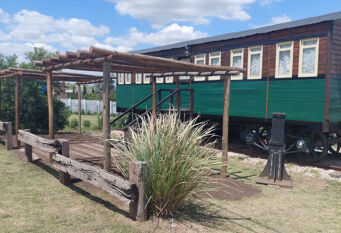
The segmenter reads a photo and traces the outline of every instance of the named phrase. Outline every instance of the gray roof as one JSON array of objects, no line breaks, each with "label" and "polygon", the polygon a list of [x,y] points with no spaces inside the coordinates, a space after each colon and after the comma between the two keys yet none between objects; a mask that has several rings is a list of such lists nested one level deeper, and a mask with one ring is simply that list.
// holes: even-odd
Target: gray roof
[{"label": "gray roof", "polygon": [[262,27],[254,29],[237,32],[224,34],[215,36],[198,39],[188,41],[180,42],[168,45],[160,46],[152,48],[134,51],[132,53],[147,53],[164,50],[179,48],[183,47],[187,45],[193,45],[211,42],[226,40],[234,39],[253,35],[260,34],[286,29],[302,26],[320,23],[323,22],[336,20],[341,18],[341,11],[337,12],[324,15],[298,20],[274,25]]}]

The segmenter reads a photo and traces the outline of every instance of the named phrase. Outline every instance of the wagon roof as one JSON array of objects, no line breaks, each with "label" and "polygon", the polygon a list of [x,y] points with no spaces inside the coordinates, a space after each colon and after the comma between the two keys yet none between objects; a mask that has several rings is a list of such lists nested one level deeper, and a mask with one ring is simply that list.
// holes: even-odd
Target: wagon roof
[{"label": "wagon roof", "polygon": [[206,43],[240,38],[254,35],[258,34],[262,34],[280,30],[298,27],[308,25],[315,24],[323,22],[336,20],[341,18],[341,11],[337,12],[314,17],[307,18],[299,20],[268,26],[258,28],[249,30],[246,30],[238,32],[230,33],[214,36],[198,39],[181,42],[176,43],[152,48],[134,51],[131,53],[147,53],[178,48],[184,47],[189,45],[193,45]]}]

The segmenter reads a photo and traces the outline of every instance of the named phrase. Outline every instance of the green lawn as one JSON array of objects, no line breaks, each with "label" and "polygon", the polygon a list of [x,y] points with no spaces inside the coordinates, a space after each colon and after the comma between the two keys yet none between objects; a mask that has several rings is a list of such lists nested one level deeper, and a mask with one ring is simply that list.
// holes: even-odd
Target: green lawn
[{"label": "green lawn", "polygon": [[61,185],[56,177],[57,173],[42,163],[30,164],[19,159],[11,152],[6,152],[1,144],[0,149],[0,232],[154,232],[225,232],[341,232],[341,182],[324,180],[317,175],[307,176],[305,171],[292,174],[294,189],[283,189],[271,186],[256,185],[254,181],[264,165],[258,164],[251,165],[244,161],[237,158],[229,158],[229,165],[230,176],[255,186],[262,191],[260,194],[237,201],[225,201],[211,200],[201,201],[195,200],[184,206],[181,212],[172,219],[165,220],[152,219],[144,223],[134,222],[125,216],[128,207],[122,204],[106,193],[80,182],[68,187]]}]

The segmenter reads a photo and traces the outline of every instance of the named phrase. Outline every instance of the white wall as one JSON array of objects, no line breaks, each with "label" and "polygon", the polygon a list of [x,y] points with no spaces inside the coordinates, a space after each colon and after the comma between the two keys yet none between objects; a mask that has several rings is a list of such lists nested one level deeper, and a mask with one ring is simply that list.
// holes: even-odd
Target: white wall
[{"label": "white wall", "polygon": [[[102,101],[96,100],[88,100],[82,99],[81,102],[81,109],[86,113],[90,112],[91,113],[101,113],[103,110],[103,105]],[[66,104],[66,106],[70,108],[70,109],[73,113],[77,113],[78,111],[78,99],[60,99],[62,102]],[[110,101],[110,114],[112,114],[117,113],[116,108],[116,102],[114,101]]]}]

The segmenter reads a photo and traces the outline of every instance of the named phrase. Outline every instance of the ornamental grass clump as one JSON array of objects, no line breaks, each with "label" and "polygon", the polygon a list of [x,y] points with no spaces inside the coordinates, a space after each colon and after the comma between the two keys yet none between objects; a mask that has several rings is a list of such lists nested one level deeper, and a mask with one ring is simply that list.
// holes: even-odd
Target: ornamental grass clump
[{"label": "ornamental grass clump", "polygon": [[[215,157],[215,152],[210,148],[213,143],[207,141],[212,135],[212,128],[205,129],[205,123],[198,123],[196,119],[184,122],[178,119],[177,114],[168,113],[170,114],[160,115],[156,120],[156,125],[155,130],[150,116],[146,119],[142,119],[138,129],[129,128],[130,137],[129,141],[115,140],[110,141],[119,152],[119,155],[112,157],[115,163],[122,173],[124,177],[129,178],[129,161],[143,161],[147,162],[147,177],[148,175],[147,188],[148,210],[159,216],[168,216],[173,214],[177,209],[183,205],[186,200],[196,193],[206,191],[206,183],[212,167],[217,164]],[[205,146],[201,145],[205,142]]]}]

